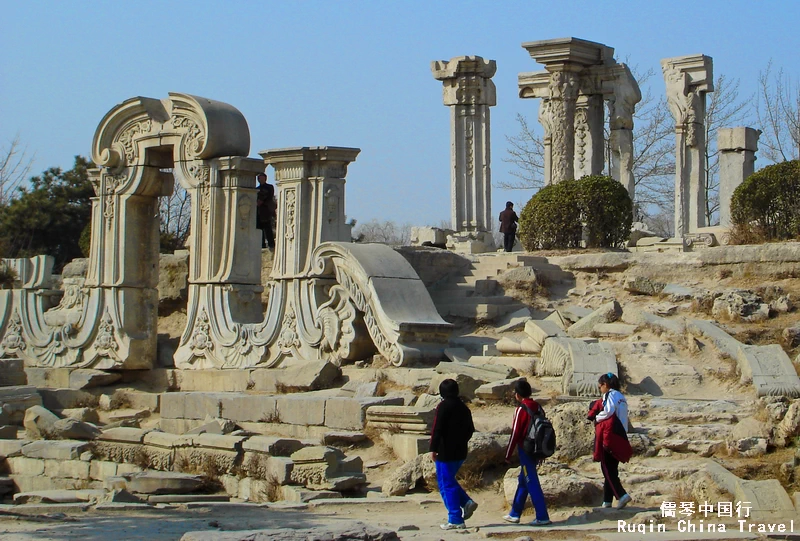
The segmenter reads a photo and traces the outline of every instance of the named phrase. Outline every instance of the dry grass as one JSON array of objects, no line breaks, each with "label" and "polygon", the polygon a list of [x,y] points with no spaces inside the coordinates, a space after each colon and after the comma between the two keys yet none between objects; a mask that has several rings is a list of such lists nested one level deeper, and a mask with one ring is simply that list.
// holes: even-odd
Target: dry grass
[{"label": "dry grass", "polygon": [[265,477],[265,487],[259,491],[259,497],[260,501],[276,502],[283,499],[283,493],[281,485],[278,478],[271,474]]},{"label": "dry grass", "polygon": [[483,486],[483,471],[463,471],[459,473],[457,477],[460,484],[466,491],[477,489]]}]

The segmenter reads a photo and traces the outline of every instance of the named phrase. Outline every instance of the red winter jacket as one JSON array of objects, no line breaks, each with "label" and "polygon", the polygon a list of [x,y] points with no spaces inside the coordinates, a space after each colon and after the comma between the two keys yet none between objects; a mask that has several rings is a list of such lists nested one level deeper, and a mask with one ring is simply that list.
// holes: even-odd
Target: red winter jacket
[{"label": "red winter jacket", "polygon": [[[625,431],[616,415],[612,416],[599,422],[595,421],[595,440],[593,458],[594,461],[598,462],[602,460],[604,450],[609,452],[613,457],[621,462],[625,463],[629,461],[633,453],[632,448],[629,442]],[[588,414],[588,418],[594,421],[597,414],[603,410],[603,404],[602,400],[597,400],[591,406]]]}]

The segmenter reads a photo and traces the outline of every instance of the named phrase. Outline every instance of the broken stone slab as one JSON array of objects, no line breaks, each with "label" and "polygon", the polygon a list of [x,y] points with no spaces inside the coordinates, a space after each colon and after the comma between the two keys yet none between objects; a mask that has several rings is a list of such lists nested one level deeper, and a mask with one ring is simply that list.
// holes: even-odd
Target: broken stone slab
[{"label": "broken stone slab", "polygon": [[530,309],[526,308],[520,309],[504,316],[498,322],[495,331],[501,333],[520,330],[530,318],[531,319]]},{"label": "broken stone slab", "polygon": [[142,494],[181,494],[190,493],[201,488],[204,483],[204,476],[176,472],[154,471],[145,471],[127,476],[126,489],[131,492]]},{"label": "broken stone slab", "polygon": [[549,314],[543,321],[548,321],[556,324],[560,329],[565,330],[572,324],[563,316],[559,310],[555,310]]},{"label": "broken stone slab", "polygon": [[785,396],[791,398],[800,398],[800,380],[791,361],[781,346],[774,344],[763,346],[742,345],[738,349],[736,358],[741,375],[742,382],[752,381],[758,396]]},{"label": "broken stone slab", "polygon": [[610,323],[619,319],[622,314],[622,309],[620,305],[617,301],[611,301],[601,306],[593,312],[572,325],[567,330],[567,335],[574,338],[586,336],[590,336],[595,326],[600,323]]},{"label": "broken stone slab", "polygon": [[341,377],[341,369],[333,363],[326,361],[316,361],[297,365],[286,369],[280,376],[280,382],[286,387],[299,391],[310,391],[331,388],[336,380]]},{"label": "broken stone slab", "polygon": [[144,440],[144,438],[148,431],[140,428],[124,427],[118,427],[105,430],[96,438],[101,441],[135,444],[141,444]]},{"label": "broken stone slab", "polygon": [[333,432],[328,432],[324,434],[322,440],[325,445],[353,445],[364,441],[368,438],[363,432],[355,431],[337,431]]},{"label": "broken stone slab", "polygon": [[666,283],[654,280],[641,276],[627,276],[624,281],[623,289],[629,292],[636,294],[654,296],[661,294],[667,284]]},{"label": "broken stone slab", "polygon": [[657,332],[679,335],[683,335],[686,329],[684,322],[679,319],[672,320],[644,311],[632,306],[628,306],[624,312],[622,317],[622,321],[628,324],[648,327]]},{"label": "broken stone slab", "polygon": [[498,379],[498,376],[502,378],[509,378],[517,375],[512,368],[500,365],[487,364],[478,366],[470,363],[460,364],[462,363],[442,362],[437,365],[435,369],[439,374],[463,374],[483,383]]},{"label": "broken stone slab", "polygon": [[570,305],[565,308],[561,308],[559,311],[564,318],[570,322],[574,323],[587,316],[591,314],[593,310],[585,307],[574,305]]},{"label": "broken stone slab", "polygon": [[242,393],[204,392],[169,392],[161,394],[161,418],[176,419],[204,419],[208,416],[215,418],[222,417],[221,402],[225,399],[231,399],[237,396],[249,396]]},{"label": "broken stone slab", "polygon": [[242,449],[247,452],[255,452],[264,453],[272,456],[289,457],[295,452],[305,447],[304,443],[297,439],[258,435],[250,437],[242,443]]},{"label": "broken stone slab", "polygon": [[142,440],[145,445],[166,449],[181,447],[193,446],[193,440],[185,435],[181,435],[173,434],[157,430],[147,431]]},{"label": "broken stone slab", "polygon": [[709,339],[720,352],[731,359],[736,359],[738,355],[739,349],[743,344],[731,336],[719,327],[710,321],[691,319],[687,321],[686,331],[696,336],[701,336]]},{"label": "broken stone slab", "polygon": [[367,422],[370,427],[389,430],[399,430],[403,432],[415,434],[429,434],[432,426],[435,415],[435,409],[429,409],[429,410],[406,406],[372,406],[367,411]]},{"label": "broken stone slab", "polygon": [[233,421],[226,419],[219,418],[208,420],[206,423],[188,431],[184,434],[191,435],[209,434],[224,435],[229,434],[235,430],[236,426]]},{"label": "broken stone slab", "polygon": [[14,439],[12,440],[0,440],[0,457],[4,457],[8,458],[22,456],[21,449],[27,444],[31,443],[31,440],[23,439]]},{"label": "broken stone slab", "polygon": [[27,410],[34,406],[42,407],[42,399],[36,387],[24,385],[18,386],[0,387],[0,407],[8,413],[11,424],[22,424]]},{"label": "broken stone slab", "polygon": [[52,424],[52,431],[50,435],[50,439],[85,440],[92,440],[97,439],[101,432],[95,425],[70,418],[60,419]]},{"label": "broken stone slab", "polygon": [[539,346],[540,350],[543,346],[547,338],[554,337],[565,337],[566,334],[562,327],[561,327],[552,321],[544,320],[534,320],[532,319],[525,324],[525,332],[532,341]]},{"label": "broken stone slab", "polygon": [[425,393],[419,394],[419,396],[413,406],[415,409],[426,410],[432,410],[436,408],[441,401],[441,397],[437,395]]},{"label": "broken stone slab", "polygon": [[547,339],[542,350],[541,360],[535,367],[535,374],[538,376],[562,376],[568,362],[570,362],[570,344],[578,339],[563,337],[553,337]]},{"label": "broken stone slab", "polygon": [[297,393],[289,395],[282,395],[277,398],[277,416],[281,423],[311,426],[322,426],[325,422],[325,408],[327,397],[318,395],[311,395],[308,393]]},{"label": "broken stone slab", "polygon": [[108,420],[109,424],[127,421],[140,421],[151,416],[151,411],[148,409],[141,409],[123,408],[111,412],[108,416]]},{"label": "broken stone slab", "polygon": [[520,378],[514,378],[487,383],[479,387],[475,392],[475,396],[484,400],[491,401],[500,401],[509,399],[513,397],[514,386]]},{"label": "broken stone slab", "polygon": [[683,286],[676,284],[668,284],[661,290],[661,294],[668,297],[671,302],[678,302],[692,299],[698,294],[699,290],[695,288]]},{"label": "broken stone slab", "polygon": [[122,374],[118,372],[108,372],[92,369],[77,369],[70,372],[69,377],[69,387],[72,389],[86,389],[110,385],[118,381],[122,378]]},{"label": "broken stone slab", "polygon": [[59,419],[59,417],[47,409],[41,406],[32,406],[26,410],[23,422],[26,432],[27,437],[31,439],[44,439],[49,437],[53,432],[53,426]]},{"label": "broken stone slab", "polygon": [[144,499],[131,493],[124,489],[116,489],[105,493],[105,495],[97,502],[101,504],[118,503],[138,504],[145,503]]},{"label": "broken stone slab", "polygon": [[452,362],[463,363],[467,363],[471,355],[466,349],[462,348],[446,348],[444,351],[445,356]]},{"label": "broken stone slab", "polygon": [[105,490],[87,490],[47,490],[26,492],[22,492],[15,494],[13,500],[15,505],[27,504],[46,503],[55,504],[89,502],[99,500],[105,496]]},{"label": "broken stone slab", "polygon": [[[783,418],[775,429],[774,434],[775,443],[780,446],[785,446],[790,445],[792,441],[796,436],[800,436],[800,401],[794,401],[788,408]],[[800,447],[795,453],[795,467],[800,466]]]},{"label": "broken stone slab", "polygon": [[81,454],[89,449],[89,444],[83,441],[75,441],[63,440],[55,441],[37,440],[22,447],[21,451],[23,456],[30,458],[43,459],[68,460],[76,460],[80,458]]},{"label": "broken stone slab", "polygon": [[91,423],[97,425],[99,422],[99,416],[97,412],[94,408],[72,408],[70,409],[62,410],[58,413],[65,418],[71,418],[79,421]]},{"label": "broken stone slab", "polygon": [[741,479],[713,460],[709,459],[704,461],[703,470],[722,489],[733,496],[734,501],[749,502],[750,508],[750,519],[758,521],[771,520],[796,516],[796,512],[792,499],[777,479],[773,479],[757,481]]},{"label": "broken stone slab", "polygon": [[[486,367],[501,365],[513,369],[512,378],[522,374],[533,374],[534,368],[537,358],[529,355],[523,355],[509,356],[504,355],[500,356],[474,356],[470,358],[470,364]],[[499,373],[496,375],[501,378],[502,374]]]},{"label": "broken stone slab", "polygon": [[598,324],[594,327],[593,334],[600,337],[624,337],[633,335],[639,326],[624,323],[620,323],[602,323]]},{"label": "broken stone slab", "polygon": [[520,341],[507,337],[503,337],[497,342],[496,346],[497,354],[493,355],[488,355],[484,353],[483,357],[490,357],[502,354],[538,354],[541,350],[541,346],[537,343],[529,338],[526,338]]},{"label": "broken stone slab", "polygon": [[682,438],[669,438],[667,439],[662,439],[657,442],[657,447],[680,453],[691,453],[696,454],[702,457],[710,457],[715,453],[725,448],[726,444],[724,440],[702,440]]},{"label": "broken stone slab", "polygon": [[38,389],[42,399],[42,404],[51,411],[83,407],[93,407],[97,405],[98,399],[95,395],[83,390],[66,388],[60,389]]},{"label": "broken stone slab", "polygon": [[198,435],[192,435],[195,447],[203,447],[209,449],[216,449],[224,451],[241,452],[243,442],[248,438],[243,436],[233,436],[206,433]]},{"label": "broken stone slab", "polygon": [[[341,493],[328,490],[311,490],[297,486],[286,485],[282,487],[283,500],[289,502],[307,502],[322,499],[337,499],[342,498]],[[296,541],[305,541],[308,537],[299,537]],[[208,537],[208,541],[216,540],[219,537]]]}]

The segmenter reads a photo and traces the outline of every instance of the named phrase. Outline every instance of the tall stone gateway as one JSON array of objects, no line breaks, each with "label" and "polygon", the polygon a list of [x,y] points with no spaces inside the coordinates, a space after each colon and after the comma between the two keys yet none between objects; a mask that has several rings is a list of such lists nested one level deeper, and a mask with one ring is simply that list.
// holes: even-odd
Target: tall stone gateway
[{"label": "tall stone gateway", "polygon": [[548,185],[588,175],[602,174],[604,166],[604,99],[608,104],[610,115],[610,147],[612,160],[611,169],[613,177],[624,185],[633,199],[635,187],[633,172],[633,116],[636,104],[641,100],[640,90],[628,67],[613,60],[614,49],[602,44],[571,37],[523,43],[522,45],[534,60],[544,65],[545,71],[519,74],[518,79],[520,98],[540,98],[539,120],[544,129],[544,184]]},{"label": "tall stone gateway", "polygon": [[[152,367],[156,354],[159,229],[158,196],[169,194],[176,178],[192,197],[187,323],[173,360],[179,369],[239,369],[321,359],[339,362],[366,358],[377,351],[394,365],[408,364],[419,358],[440,358],[451,326],[440,318],[424,285],[406,260],[386,245],[352,245],[344,211],[345,173],[360,149],[332,147],[306,147],[262,152],[264,160],[248,158],[250,138],[246,119],[229,104],[173,92],[165,100],[137,97],[118,105],[105,116],[94,137],[92,158],[99,167],[90,173],[94,188],[90,258],[85,284],[68,283],[57,307],[49,302],[57,292],[47,290],[53,259],[45,256],[7,261],[20,275],[20,288],[0,291],[0,359],[23,359],[26,366],[48,368],[140,369]],[[279,201],[276,252],[267,311],[261,311],[260,232],[255,226],[256,196],[255,175],[269,165],[275,166]]]},{"label": "tall stone gateway", "polygon": [[451,225],[458,238],[478,240],[471,251],[482,251],[479,246],[484,245],[486,250],[494,248],[491,232],[492,217],[491,198],[490,107],[496,105],[496,88],[491,79],[497,70],[495,60],[485,60],[479,56],[460,56],[447,61],[432,61],[431,66],[434,77],[443,82],[443,104],[450,107],[451,143]]},{"label": "tall stone gateway", "polygon": [[676,148],[675,205],[675,237],[682,238],[687,234],[693,233],[706,225],[705,155],[706,147],[704,122],[706,107],[706,94],[713,91],[713,65],[711,57],[700,54],[662,59],[661,64],[666,86],[668,104],[675,121]]}]

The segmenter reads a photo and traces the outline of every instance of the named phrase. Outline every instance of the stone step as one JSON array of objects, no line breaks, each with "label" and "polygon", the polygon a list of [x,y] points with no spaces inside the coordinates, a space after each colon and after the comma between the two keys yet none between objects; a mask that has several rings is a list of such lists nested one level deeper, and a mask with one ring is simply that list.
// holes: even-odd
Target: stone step
[{"label": "stone step", "polygon": [[502,305],[496,304],[447,304],[437,305],[437,309],[443,317],[449,316],[476,319],[493,319],[510,312],[518,310],[526,306],[521,303],[506,304]]},{"label": "stone step", "polygon": [[463,297],[459,295],[440,294],[442,295],[432,295],[432,300],[437,307],[441,304],[451,305],[460,304],[482,304],[505,305],[517,303],[519,302],[512,297],[504,296],[467,296]]}]

